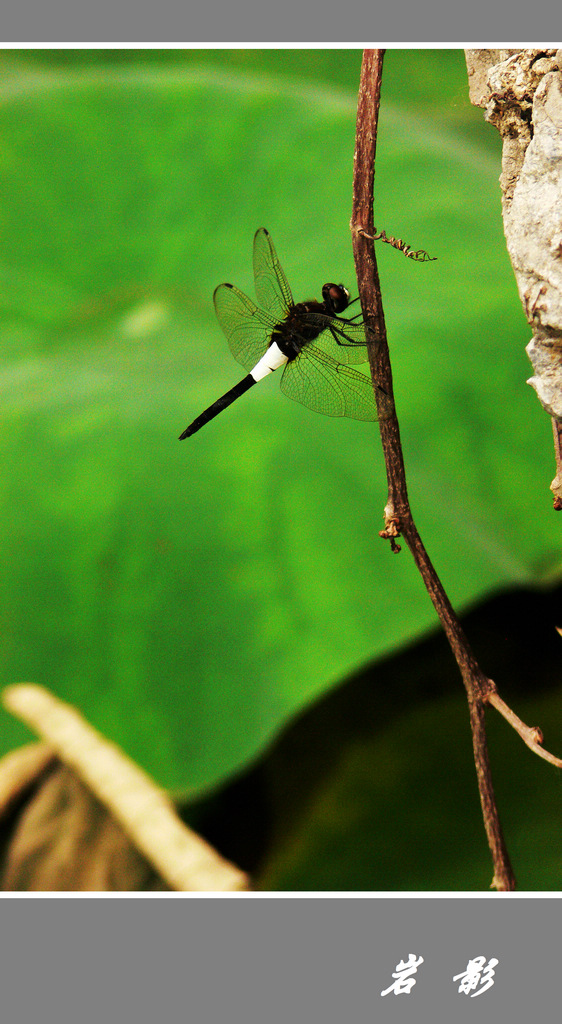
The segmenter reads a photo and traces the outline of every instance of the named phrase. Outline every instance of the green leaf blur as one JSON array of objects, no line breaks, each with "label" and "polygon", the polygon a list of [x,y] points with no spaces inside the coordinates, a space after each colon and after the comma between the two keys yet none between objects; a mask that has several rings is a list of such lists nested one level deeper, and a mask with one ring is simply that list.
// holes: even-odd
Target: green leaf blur
[{"label": "green leaf blur", "polygon": [[[187,442],[176,441],[185,425],[242,376],[213,317],[212,290],[225,279],[252,293],[251,244],[257,226],[269,228],[297,299],[317,294],[324,280],[354,281],[349,229],[356,93],[360,60],[358,51],[180,51],[165,55],[141,51],[3,54],[0,168],[2,184],[2,452],[0,534],[3,680],[35,680],[71,701],[164,785],[194,795],[215,786],[252,760],[295,713],[365,663],[404,645],[435,624],[432,608],[407,553],[396,559],[378,537],[387,493],[377,426],[318,417],[281,396],[274,376]],[[525,380],[531,372],[523,350],[528,335],[505,250],[499,211],[499,141],[468,103],[461,52],[397,51],[387,54],[377,165],[376,225],[439,258],[421,266],[383,245],[379,257],[413,512],[452,599],[459,608],[504,585],[553,579],[561,570],[557,524],[548,512],[549,426]],[[2,750],[22,740],[23,730],[2,714]]]}]

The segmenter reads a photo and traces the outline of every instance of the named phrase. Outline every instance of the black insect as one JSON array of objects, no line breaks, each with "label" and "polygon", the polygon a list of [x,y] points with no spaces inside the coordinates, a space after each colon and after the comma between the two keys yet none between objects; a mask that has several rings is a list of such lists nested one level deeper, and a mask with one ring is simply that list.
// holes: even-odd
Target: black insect
[{"label": "black insect", "polygon": [[236,360],[249,371],[247,376],[194,420],[180,436],[180,440],[192,435],[261,379],[284,365],[280,386],[286,395],[314,411],[331,416],[342,416],[372,422],[378,418],[376,402],[370,378],[350,367],[367,361],[365,326],[355,318],[346,319],[341,316],[350,304],[349,292],[342,284],[326,283],[322,289],[322,302],[311,300],[295,304],[288,282],[280,264],[270,235],[265,228],[259,228],[254,237],[253,260],[255,287],[259,307],[233,284],[218,285],[214,293],[216,315]]}]

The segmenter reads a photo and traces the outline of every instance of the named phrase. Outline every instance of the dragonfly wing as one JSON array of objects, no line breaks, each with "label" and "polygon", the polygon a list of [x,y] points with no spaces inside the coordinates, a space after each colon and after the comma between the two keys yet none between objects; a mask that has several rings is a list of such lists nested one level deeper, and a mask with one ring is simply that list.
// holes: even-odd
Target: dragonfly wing
[{"label": "dragonfly wing", "polygon": [[315,341],[315,346],[319,347],[337,362],[347,365],[359,364],[367,362],[368,358],[364,325],[326,317],[328,323],[326,328]]},{"label": "dragonfly wing", "polygon": [[227,339],[231,351],[236,360],[248,370],[252,370],[269,346],[272,332],[276,325],[276,320],[260,309],[242,292],[231,284],[221,284],[215,290],[213,300],[218,321]]},{"label": "dragonfly wing", "polygon": [[291,290],[278,258],[269,232],[264,228],[259,228],[254,236],[253,263],[256,295],[260,306],[275,318],[277,322],[284,319],[290,307],[294,304]]},{"label": "dragonfly wing", "polygon": [[285,367],[281,380],[280,387],[284,394],[314,411],[325,415],[351,418],[366,421],[378,420],[377,406],[370,378],[333,359],[314,343],[308,343],[302,353]]}]

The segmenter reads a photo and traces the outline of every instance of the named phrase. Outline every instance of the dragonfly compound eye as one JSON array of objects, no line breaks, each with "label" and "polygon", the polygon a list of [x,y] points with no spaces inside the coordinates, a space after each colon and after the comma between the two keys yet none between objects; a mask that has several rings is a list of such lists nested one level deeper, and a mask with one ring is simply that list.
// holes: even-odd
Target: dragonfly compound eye
[{"label": "dragonfly compound eye", "polygon": [[327,302],[336,314],[345,310],[349,303],[349,293],[346,287],[342,284],[337,285],[333,283],[326,283],[322,289],[322,295],[325,302]]}]

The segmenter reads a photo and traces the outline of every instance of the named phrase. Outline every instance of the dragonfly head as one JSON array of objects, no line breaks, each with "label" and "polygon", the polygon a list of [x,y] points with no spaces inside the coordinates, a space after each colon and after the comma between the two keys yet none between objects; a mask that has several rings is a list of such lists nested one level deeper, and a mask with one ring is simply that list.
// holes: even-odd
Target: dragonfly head
[{"label": "dragonfly head", "polygon": [[322,289],[322,296],[330,311],[334,314],[338,314],[344,311],[348,306],[350,298],[349,292],[343,284],[325,283]]}]

